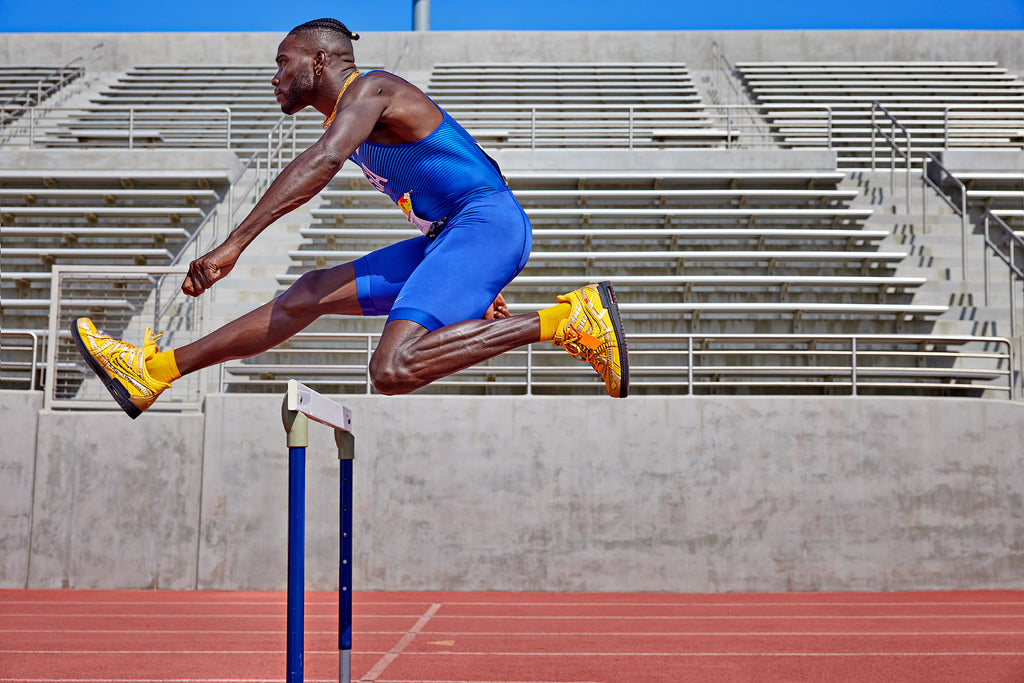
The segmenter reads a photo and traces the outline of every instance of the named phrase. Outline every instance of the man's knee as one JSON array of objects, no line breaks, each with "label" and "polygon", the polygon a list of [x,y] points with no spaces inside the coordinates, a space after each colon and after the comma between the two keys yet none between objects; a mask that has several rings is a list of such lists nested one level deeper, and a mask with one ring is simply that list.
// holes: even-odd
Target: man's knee
[{"label": "man's knee", "polygon": [[278,298],[277,306],[291,317],[305,317],[315,312],[318,303],[322,296],[321,288],[323,271],[310,271],[302,275]]},{"label": "man's knee", "polygon": [[369,366],[370,377],[375,390],[382,394],[389,395],[400,395],[409,393],[419,387],[415,383],[413,375],[401,360],[401,354],[387,354],[375,353],[371,358]]}]

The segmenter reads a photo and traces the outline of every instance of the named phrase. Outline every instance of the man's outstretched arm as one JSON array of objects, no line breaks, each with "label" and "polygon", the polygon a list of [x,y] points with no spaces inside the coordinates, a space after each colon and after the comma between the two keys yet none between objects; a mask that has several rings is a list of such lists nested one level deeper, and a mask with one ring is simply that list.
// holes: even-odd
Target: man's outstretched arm
[{"label": "man's outstretched arm", "polygon": [[192,261],[182,286],[182,292],[197,297],[230,273],[242,252],[265,228],[283,216],[304,204],[326,187],[341,168],[345,161],[370,134],[382,114],[385,104],[381,98],[370,97],[353,103],[340,112],[334,123],[316,143],[293,159],[274,180],[246,218],[230,233],[223,243],[204,255]]}]

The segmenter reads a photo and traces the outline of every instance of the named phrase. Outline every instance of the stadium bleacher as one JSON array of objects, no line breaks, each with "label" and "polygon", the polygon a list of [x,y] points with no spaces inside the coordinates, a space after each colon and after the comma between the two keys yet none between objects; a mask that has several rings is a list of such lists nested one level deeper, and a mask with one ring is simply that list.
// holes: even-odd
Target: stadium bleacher
[{"label": "stadium bleacher", "polygon": [[[786,31],[364,33],[356,55],[404,76],[444,102],[498,162],[536,226],[533,259],[504,292],[514,313],[552,304],[554,295],[604,277],[614,282],[626,325],[631,363],[630,399],[611,400],[593,369],[551,344],[530,344],[440,380],[410,397],[383,397],[373,388],[368,367],[383,319],[328,315],[269,352],[185,374],[136,422],[121,413],[76,350],[67,327],[84,312],[111,334],[137,344],[152,325],[162,349],[179,348],[279,294],[311,270],[419,233],[348,163],[323,193],[263,232],[224,281],[199,298],[180,293],[186,263],[239,221],[293,151],[269,85],[277,34],[0,36],[0,56],[50,65],[84,54],[85,73],[0,127],[0,410],[6,418],[0,458],[2,579],[8,588],[277,590],[283,586],[285,440],[280,425],[281,393],[293,377],[351,407],[356,428],[359,543],[375,550],[356,557],[355,590],[640,591],[735,595],[748,592],[1010,590],[1020,589],[1023,278],[983,245],[986,216],[1024,230],[1024,185],[1018,74],[1024,72],[1019,32]],[[339,478],[328,429],[311,431],[309,568],[316,590],[338,589],[332,512]],[[868,159],[873,98],[913,134],[912,173],[888,170],[891,149],[879,141],[875,171]],[[813,62],[822,77],[780,76],[759,93],[740,78],[728,96],[711,41],[752,76],[755,67]],[[320,134],[320,115],[308,112],[295,126],[298,151]],[[921,183],[922,150],[933,150],[936,187]],[[873,648],[865,662],[881,672],[893,654]],[[956,214],[958,182],[965,186],[966,221]],[[903,69],[873,80],[886,63]]]},{"label": "stadium bleacher", "polygon": [[[267,137],[282,117],[280,108],[271,95],[274,67],[223,64],[170,65],[140,65],[126,71],[89,98],[88,104],[58,112],[40,125],[39,145],[47,147],[174,148],[223,147],[247,154],[267,149]],[[298,145],[307,146],[321,134],[319,115],[306,111],[298,114]]]},{"label": "stadium bleacher", "polygon": [[27,65],[0,65],[0,126],[9,125],[24,114],[27,109],[40,104],[82,76],[86,70],[80,60],[61,66]]},{"label": "stadium bleacher", "polygon": [[[1019,149],[1024,141],[1024,83],[995,62],[821,62],[796,61],[792,62],[737,62],[735,68],[754,101],[765,109],[768,120],[788,114],[787,106],[825,106],[831,109],[830,126],[831,144],[839,153],[839,166],[864,166],[871,153],[872,133],[872,103],[877,102],[895,117],[910,133],[916,151],[940,152],[951,147],[975,147]],[[788,135],[804,134],[806,127],[822,127],[819,121],[787,119],[779,130],[782,144],[786,144]],[[886,149],[879,156],[888,161],[889,154]]]},{"label": "stadium bleacher", "polygon": [[[5,326],[43,333],[47,329],[50,294],[50,271],[54,265],[165,265],[171,262],[210,212],[228,192],[228,174],[164,171],[119,171],[113,172],[74,170],[48,172],[0,169],[0,293]],[[78,301],[86,308],[99,306],[98,300],[85,307],[86,298]]]},{"label": "stadium bleacher", "polygon": [[[820,124],[794,119],[794,108],[830,107],[830,134],[820,138],[837,152],[837,168],[808,171],[747,168],[740,170],[573,170],[569,155],[565,169],[505,169],[536,230],[529,267],[506,293],[514,313],[542,306],[554,290],[582,280],[615,279],[629,327],[638,334],[883,334],[928,332],[953,306],[929,291],[930,278],[910,266],[915,252],[898,244],[881,208],[868,203],[843,166],[862,166],[869,150],[871,103],[878,100],[912,132],[916,151],[979,144],[1019,148],[1017,110],[1024,101],[1024,85],[995,62],[755,62],[735,64],[750,97],[776,125],[778,150],[791,147],[785,134]],[[518,64],[459,62],[434,64],[427,91],[490,148],[615,148],[649,148],[655,153],[684,148],[742,147],[743,140],[727,136],[684,62]],[[59,177],[13,171],[0,174],[0,223],[3,227],[3,307],[7,327],[43,332],[48,308],[49,269],[56,264],[170,264],[204,218],[227,194],[227,177],[126,178],[124,173],[95,174],[87,169],[69,169]],[[272,68],[237,64],[137,65],[98,85],[87,105],[47,118],[29,144],[52,148],[162,148],[226,146],[241,155],[262,154],[282,114],[268,93]],[[324,191],[274,280],[284,288],[308,268],[331,266],[415,233],[384,197],[354,176],[343,174]],[[970,198],[1013,223],[1022,207],[1019,174],[965,176]],[[268,376],[275,354],[232,365],[230,377]],[[375,322],[346,320],[323,324],[333,333],[371,334]],[[299,116],[298,147],[319,135],[318,115]],[[84,296],[66,303],[96,308],[98,302]]]},{"label": "stadium bleacher", "polygon": [[721,147],[726,143],[728,133],[715,125],[684,63],[542,64],[477,64],[437,64],[433,69],[427,93],[458,120],[486,146],[545,148],[600,147]]}]

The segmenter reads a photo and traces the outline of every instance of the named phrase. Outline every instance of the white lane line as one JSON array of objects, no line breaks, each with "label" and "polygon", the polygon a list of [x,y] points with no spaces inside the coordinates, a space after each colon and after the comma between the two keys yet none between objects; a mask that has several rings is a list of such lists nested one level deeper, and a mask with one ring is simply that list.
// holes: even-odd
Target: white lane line
[{"label": "white lane line", "polygon": [[359,683],[374,683],[383,672],[402,652],[425,626],[441,607],[441,603],[433,603],[407,633],[403,636],[401,640],[364,675]]}]

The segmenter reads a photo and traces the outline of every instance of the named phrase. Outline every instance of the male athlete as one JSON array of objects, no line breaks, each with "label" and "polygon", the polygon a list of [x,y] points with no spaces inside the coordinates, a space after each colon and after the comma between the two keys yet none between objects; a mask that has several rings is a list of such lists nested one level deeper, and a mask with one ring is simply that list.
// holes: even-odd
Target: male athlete
[{"label": "male athlete", "polygon": [[337,267],[304,273],[284,294],[193,343],[160,353],[151,330],[147,328],[141,349],[99,332],[88,318],[79,318],[70,328],[78,349],[126,413],[135,419],[178,377],[224,361],[252,356],[282,343],[324,314],[389,316],[368,367],[375,388],[384,395],[404,394],[509,350],[538,341],[552,341],[600,372],[611,397],[628,396],[628,357],[618,309],[610,283],[593,284],[557,297],[557,305],[534,313],[510,316],[500,291],[525,267],[532,245],[531,225],[496,165],[463,128],[415,86],[390,73],[378,70],[358,72],[351,42],[359,37],[335,19],[321,19],[296,26],[279,45],[272,85],[283,112],[292,115],[310,105],[325,116],[323,136],[284,168],[249,214],[217,248],[191,262],[182,292],[197,297],[230,273],[244,249],[270,224],[315,196],[329,183],[348,158],[360,166],[371,185],[394,200],[424,235],[402,241]]}]

